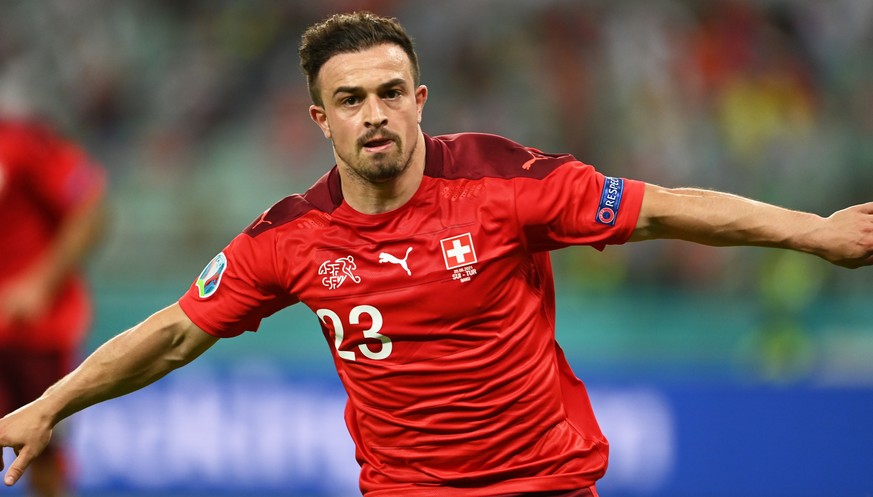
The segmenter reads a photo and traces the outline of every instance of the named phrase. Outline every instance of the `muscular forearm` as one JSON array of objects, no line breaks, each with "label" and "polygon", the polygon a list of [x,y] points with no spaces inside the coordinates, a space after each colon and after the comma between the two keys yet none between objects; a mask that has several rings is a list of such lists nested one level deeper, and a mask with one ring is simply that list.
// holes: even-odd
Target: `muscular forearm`
[{"label": "muscular forearm", "polygon": [[150,384],[175,369],[191,361],[215,343],[216,339],[199,330],[187,318],[178,306],[174,304],[150,317],[139,325],[115,337],[96,350],[73,372],[48,390],[37,402],[53,425],[62,419],[93,404],[131,392]]},{"label": "muscular forearm", "polygon": [[[176,303],[150,317],[139,325],[117,336],[96,350],[80,367],[50,388],[38,399],[0,419],[0,447],[13,447],[18,455],[6,473],[5,485],[14,485],[31,462],[40,454],[50,441],[53,428],[60,420],[91,405],[138,389],[155,381],[174,369],[188,363],[214,344],[217,339],[207,334],[195,326]],[[0,471],[5,467],[0,457]]]},{"label": "muscular forearm", "polygon": [[748,245],[776,246],[803,250],[803,237],[799,234],[810,229],[823,218],[816,215],[789,210],[726,193],[691,188],[667,189],[656,187],[647,187],[642,216],[632,240],[663,238],[681,239],[714,246]]},{"label": "muscular forearm", "polygon": [[715,246],[730,246],[747,245],[785,248],[817,255],[836,264],[851,267],[869,264],[873,245],[873,205],[865,204],[840,211],[826,218],[810,213],[792,210],[725,193],[691,188],[669,189],[647,184],[639,221],[631,240],[663,238],[680,239]]}]

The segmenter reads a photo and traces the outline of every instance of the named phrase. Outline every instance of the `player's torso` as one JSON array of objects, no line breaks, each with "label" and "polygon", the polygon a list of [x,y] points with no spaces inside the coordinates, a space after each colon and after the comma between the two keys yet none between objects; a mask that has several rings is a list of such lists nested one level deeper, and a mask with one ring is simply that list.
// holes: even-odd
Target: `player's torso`
[{"label": "player's torso", "polygon": [[53,229],[51,213],[42,203],[35,193],[25,166],[16,160],[16,155],[11,143],[0,137],[0,229],[0,247],[3,247],[3,256],[0,260],[0,278],[17,273],[39,255],[46,245]]},{"label": "player's torso", "polygon": [[[26,142],[26,132],[19,128],[12,130],[0,122],[0,288],[22,277],[48,250],[59,228],[63,213],[47,201],[36,183],[39,177],[34,168],[52,166],[32,158],[23,147]],[[0,344],[12,344],[41,349],[67,349],[78,344],[83,336],[89,316],[89,304],[84,284],[80,276],[74,275],[66,280],[49,307],[37,318],[24,323],[0,325]]]},{"label": "player's torso", "polygon": [[[339,179],[333,170],[303,196],[290,197],[263,215],[245,231],[251,238],[238,238],[240,250],[255,260],[238,262],[235,277],[263,282],[254,294],[272,310],[299,300],[317,315],[349,397],[346,420],[362,466],[361,489],[377,495],[433,495],[410,490],[446,486],[484,489],[478,495],[540,490],[556,482],[563,488],[591,485],[605,470],[605,445],[581,387],[554,344],[554,298],[550,263],[544,250],[599,241],[587,231],[581,215],[559,216],[580,195],[598,179],[588,168],[570,165],[556,176],[557,168],[573,161],[570,156],[548,156],[495,137],[461,135],[428,142],[426,174],[415,196],[400,209],[377,216],[362,216],[341,203]],[[233,312],[215,319],[233,327]],[[273,301],[260,297],[278,291],[280,299]],[[234,294],[245,300],[245,290]]]},{"label": "player's torso", "polygon": [[54,164],[45,159],[34,142],[41,144],[26,127],[5,125],[0,121],[0,254],[0,282],[18,277],[45,253],[59,228],[62,217],[65,213],[52,203],[46,192],[52,190],[45,187],[46,178],[55,179],[56,175],[47,175],[44,171],[51,171]]},{"label": "player's torso", "polygon": [[[365,224],[344,205],[333,214],[329,227],[314,231],[307,248],[307,260],[295,269],[292,290],[304,304],[311,308],[332,331],[343,326],[343,342],[338,349],[340,358],[352,361],[363,359],[413,362],[420,359],[414,347],[397,347],[397,342],[424,339],[440,329],[451,336],[455,330],[472,331],[485,325],[483,318],[486,312],[503,308],[510,296],[504,291],[531,261],[520,245],[507,208],[500,185],[488,185],[487,181],[444,181],[427,178],[411,202],[398,211],[366,218],[371,224]],[[374,323],[354,325],[361,320],[375,321],[380,330],[372,329],[368,334],[385,333],[388,339],[370,339],[357,332]],[[464,332],[461,340],[491,339]],[[390,354],[379,344],[393,343]]]},{"label": "player's torso", "polygon": [[[552,337],[548,312],[538,297],[550,276],[548,266],[524,250],[517,232],[509,186],[504,180],[440,180],[427,177],[408,206],[384,216],[370,216],[366,225],[345,206],[335,211],[327,223],[314,222],[303,263],[297,266],[292,292],[318,315],[353,405],[384,422],[366,425],[368,440],[388,441],[417,436],[409,427],[420,427],[424,434],[438,419],[444,430],[469,436],[475,425],[487,426],[489,409],[506,409],[502,402],[518,394],[542,395],[541,385],[531,389],[532,375],[543,374],[537,362],[551,353]],[[403,423],[391,424],[392,417],[403,418]],[[439,415],[450,404],[452,414]]]}]

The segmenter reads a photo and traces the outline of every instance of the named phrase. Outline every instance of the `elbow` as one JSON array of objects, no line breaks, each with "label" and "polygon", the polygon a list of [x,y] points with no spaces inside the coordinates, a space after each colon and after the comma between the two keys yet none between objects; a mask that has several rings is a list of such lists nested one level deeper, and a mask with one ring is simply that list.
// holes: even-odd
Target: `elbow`
[{"label": "elbow", "polygon": [[149,367],[159,377],[188,364],[199,356],[219,339],[208,334],[195,325],[179,307],[177,303],[167,308],[157,313],[148,320],[144,330],[146,336],[144,345],[152,350],[147,356],[155,359]]},{"label": "elbow", "polygon": [[185,319],[166,330],[170,333],[168,350],[164,357],[168,367],[174,369],[187,365],[202,354],[216,342],[218,338],[203,331],[189,320]]},{"label": "elbow", "polygon": [[641,212],[634,229],[629,240],[630,242],[658,239],[673,238],[674,234],[670,230],[668,225],[660,218],[651,214],[651,210]]},{"label": "elbow", "polygon": [[672,197],[670,190],[653,184],[646,184],[643,198],[638,219],[629,241],[641,241],[669,237],[669,233],[666,225],[663,221],[664,214],[666,211],[666,199],[671,199]]}]

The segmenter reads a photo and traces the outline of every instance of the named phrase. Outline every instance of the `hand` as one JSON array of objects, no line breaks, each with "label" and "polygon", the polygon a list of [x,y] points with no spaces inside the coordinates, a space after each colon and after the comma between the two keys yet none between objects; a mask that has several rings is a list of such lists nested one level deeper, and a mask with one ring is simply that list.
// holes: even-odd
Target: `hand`
[{"label": "hand", "polygon": [[850,207],[836,212],[826,219],[826,230],[819,255],[825,259],[837,265],[848,268],[856,268],[873,264],[873,202]]},{"label": "hand", "polygon": [[[36,410],[36,403],[31,403],[0,419],[0,451],[4,447],[10,447],[15,451],[16,457],[9,467],[3,482],[8,486],[14,485],[20,478],[30,464],[45,448],[49,443],[52,433],[51,424],[43,419]],[[5,463],[0,455],[0,472],[5,468]]]},{"label": "hand", "polygon": [[54,297],[54,292],[52,286],[44,276],[38,271],[29,271],[4,286],[0,291],[0,323],[10,326],[25,324],[41,316],[48,311]]}]

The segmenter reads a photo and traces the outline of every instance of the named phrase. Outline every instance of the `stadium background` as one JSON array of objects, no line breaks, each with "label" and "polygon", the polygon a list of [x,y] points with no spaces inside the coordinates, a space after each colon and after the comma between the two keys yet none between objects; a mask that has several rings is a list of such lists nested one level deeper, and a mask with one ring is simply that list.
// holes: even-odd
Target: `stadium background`
[{"label": "stadium background", "polygon": [[[42,113],[89,147],[110,170],[112,222],[106,242],[89,266],[99,310],[88,350],[176,299],[217,251],[273,201],[309,186],[333,163],[328,144],[307,117],[308,98],[295,50],[303,27],[333,11],[367,9],[398,17],[415,39],[430,96],[422,127],[431,134],[471,130],[494,132],[546,151],[569,152],[607,173],[663,184],[710,187],[823,214],[873,197],[873,3],[864,0],[586,1],[533,0],[339,1],[8,0],[0,17],[0,106],[10,112]],[[845,271],[810,257],[759,249],[716,249],[672,242],[650,242],[605,250],[569,249],[554,255],[559,291],[559,338],[577,372],[589,386],[599,418],[613,445],[611,469],[600,486],[603,496],[860,496],[873,494],[873,311],[869,270]],[[64,426],[76,452],[76,480],[80,495],[230,495],[353,496],[357,469],[341,418],[342,394],[314,317],[296,306],[266,321],[259,333],[221,342],[196,363],[145,390],[80,413]]]}]

